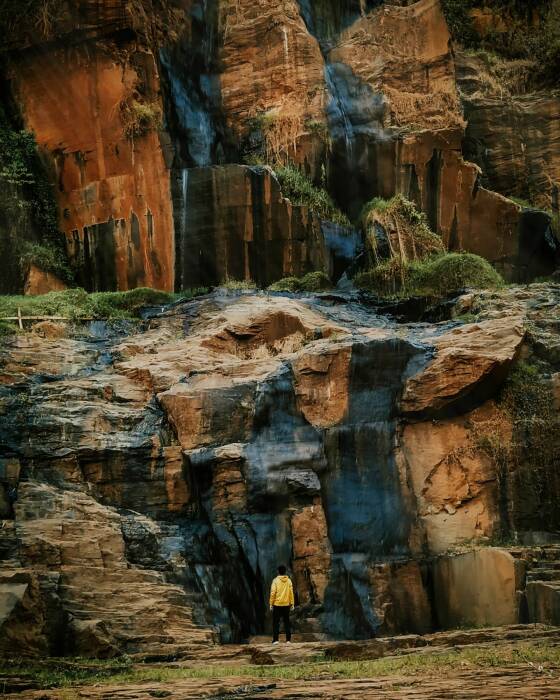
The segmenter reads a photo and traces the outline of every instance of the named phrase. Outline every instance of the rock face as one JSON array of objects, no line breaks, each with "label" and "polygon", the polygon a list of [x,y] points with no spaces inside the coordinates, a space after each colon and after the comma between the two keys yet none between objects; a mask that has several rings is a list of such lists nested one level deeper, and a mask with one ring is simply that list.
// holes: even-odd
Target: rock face
[{"label": "rock face", "polygon": [[[241,175],[240,162],[296,163],[318,184],[325,184],[339,205],[355,222],[367,200],[401,192],[421,207],[450,250],[466,250],[487,257],[508,279],[525,280],[552,273],[559,261],[560,248],[548,217],[526,215],[506,196],[521,195],[546,208],[558,208],[557,99],[554,95],[516,95],[512,101],[491,90],[479,60],[455,53],[439,0],[405,3],[305,1],[193,0],[174,3],[122,2],[97,5],[81,0],[54,16],[49,41],[19,33],[11,40],[7,85],[27,128],[33,130],[51,177],[69,255],[79,284],[91,290],[125,289],[143,285],[172,290],[188,284],[211,284],[226,274],[258,277],[268,284],[282,275],[298,275],[310,266],[328,271],[322,250],[328,237],[311,214],[287,209],[266,172]],[[238,214],[225,219],[224,211],[234,208]],[[212,166],[227,166],[227,170],[203,170]]]},{"label": "rock face", "polygon": [[35,295],[48,293],[50,291],[61,291],[67,288],[67,285],[55,275],[53,273],[45,272],[35,265],[32,264],[27,271],[25,279],[24,293],[28,295]]},{"label": "rock face", "polygon": [[[530,201],[546,210],[558,209],[558,185],[560,181],[559,129],[560,111],[560,97],[553,91],[527,91],[522,79],[533,69],[530,63],[503,61],[494,67],[485,63],[484,58],[458,51],[456,59],[458,84],[467,121],[465,146],[466,156],[482,167],[483,181],[491,188],[505,195],[513,195]],[[517,70],[518,84],[514,77]]]},{"label": "rock face", "polygon": [[283,197],[277,180],[269,169],[232,165],[227,166],[184,170],[181,174],[176,200],[177,262],[176,283],[179,288],[189,288],[218,283],[226,279],[251,280],[261,286],[265,286],[278,279],[292,275],[299,276],[314,270],[328,270],[330,265],[320,219],[306,207],[294,206]]},{"label": "rock face", "polygon": [[491,426],[496,426],[497,439],[511,440],[511,430],[499,411],[489,402],[480,408],[459,417],[433,422],[423,422],[407,425],[403,432],[403,457],[408,468],[417,505],[419,519],[431,552],[444,552],[459,544],[490,536],[500,528],[499,494],[495,464],[489,455],[477,444],[480,435]]},{"label": "rock face", "polygon": [[435,566],[434,594],[438,602],[439,623],[444,627],[455,627],[464,626],[483,627],[489,623],[502,625],[515,624],[519,618],[519,606],[516,594],[518,590],[515,561],[509,552],[492,548],[488,548],[452,557],[440,559]]},{"label": "rock face", "polygon": [[406,414],[427,417],[433,417],[477,403],[493,394],[503,378],[521,345],[524,333],[522,319],[514,317],[468,325],[435,338],[436,356],[424,372],[409,379],[403,396],[402,407]]},{"label": "rock face", "polygon": [[[166,289],[173,289],[173,222],[169,176],[157,131],[157,114],[161,115],[157,69],[153,56],[146,51],[136,51],[123,65],[115,54],[96,45],[80,48],[59,48],[37,57],[33,52],[26,52],[13,66],[15,92],[24,108],[27,126],[34,131],[40,149],[49,155],[58,186],[56,191],[61,217],[61,225],[66,236],[70,258],[77,270],[77,281],[88,290],[125,289],[142,286]],[[140,123],[142,105],[151,115]],[[144,93],[141,103],[138,91],[141,82]]]},{"label": "rock face", "polygon": [[[530,611],[530,618],[545,622],[553,604],[546,598],[553,586],[525,585],[527,568],[544,557],[534,549],[522,550],[523,569],[502,549],[485,549],[456,556],[455,550],[507,534],[530,541],[556,531],[558,513],[545,504],[558,498],[558,482],[549,478],[548,493],[533,493],[528,501],[521,454],[497,449],[515,443],[520,417],[508,414],[498,388],[510,372],[521,372],[517,354],[528,360],[553,349],[558,337],[554,311],[559,300],[557,287],[540,285],[470,298],[479,322],[399,325],[349,297],[287,298],[256,293],[216,294],[181,303],[137,326],[93,326],[61,334],[40,331],[18,336],[1,350],[0,506],[2,510],[0,604],[3,652],[111,656],[120,652],[176,656],[203,642],[239,640],[264,630],[269,585],[278,562],[287,562],[293,575],[299,607],[296,622],[301,633],[339,637],[370,637],[377,633],[427,632],[441,626],[512,622]],[[484,594],[473,596],[473,580],[483,584]]]}]

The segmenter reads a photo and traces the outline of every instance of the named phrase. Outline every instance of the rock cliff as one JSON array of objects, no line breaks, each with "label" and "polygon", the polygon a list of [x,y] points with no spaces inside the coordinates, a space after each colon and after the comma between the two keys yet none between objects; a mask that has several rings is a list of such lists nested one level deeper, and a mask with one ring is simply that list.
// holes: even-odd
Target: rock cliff
[{"label": "rock cliff", "polygon": [[[3,72],[10,115],[34,133],[52,185],[67,253],[77,283],[89,290],[127,289],[142,285],[171,290],[192,282],[185,270],[194,268],[192,279],[209,285],[225,274],[257,276],[250,260],[255,220],[267,221],[270,204],[262,198],[271,187],[265,171],[252,174],[251,196],[236,183],[236,168],[211,179],[195,169],[241,163],[298,163],[314,182],[326,186],[340,208],[356,223],[362,206],[374,197],[389,197],[400,191],[424,210],[449,249],[470,251],[486,257],[509,279],[527,280],[554,270],[559,248],[548,214],[534,216],[506,197],[520,196],[547,210],[558,210],[557,96],[532,87],[528,67],[483,70],[483,57],[467,55],[454,46],[439,0],[408,3],[301,1],[189,0],[94,3],[78,0],[68,3],[53,3],[46,27],[34,32],[11,25]],[[307,254],[294,250],[294,239],[311,252],[306,264],[323,267],[316,223],[310,227],[307,214],[288,214],[288,230],[258,234],[272,240],[282,263],[259,273],[262,283],[300,273]],[[250,198],[254,222],[235,223],[238,233],[232,238],[220,222],[222,194],[242,212]],[[191,214],[193,197],[203,202],[203,212]],[[15,278],[10,284],[16,292],[22,283]],[[228,192],[221,183],[233,180]],[[197,228],[201,215],[208,221]]]},{"label": "rock cliff", "polygon": [[[64,314],[0,325],[0,645],[3,655],[183,658],[214,642],[241,642],[266,631],[267,589],[279,561],[288,564],[297,590],[297,634],[316,641],[438,631],[468,625],[560,624],[560,413],[560,361],[558,195],[560,172],[557,79],[534,34],[549,35],[554,15],[509,8],[500,19],[491,0],[474,0],[465,8],[447,0],[109,0],[29,0],[26,19],[19,2],[0,10],[0,29],[8,38],[0,54],[0,253],[5,267],[0,292],[38,294],[77,285],[93,292],[151,287],[178,295],[140,292],[137,299],[166,300],[125,321],[128,296],[66,291]],[[373,261],[394,285],[389,300],[355,288]],[[513,52],[513,38],[526,24],[536,55]],[[119,297],[119,320],[99,319]],[[465,283],[462,265],[480,273]]]},{"label": "rock cliff", "polygon": [[[557,287],[540,285],[461,298],[456,309],[469,305],[477,321],[452,320],[436,324],[398,324],[355,298],[329,295],[295,298],[219,292],[153,312],[138,326],[93,324],[73,331],[51,324],[12,340],[2,348],[1,500],[3,526],[0,532],[3,649],[28,654],[113,655],[122,651],[160,657],[188,653],[193,644],[238,640],[262,631],[268,584],[279,559],[288,562],[293,572],[299,605],[298,630],[311,636],[368,637],[378,633],[425,632],[444,626],[555,620],[558,613],[557,591],[549,581],[526,575],[536,561],[555,555],[541,549],[470,549],[478,543],[546,541],[558,528],[558,407],[535,422],[523,421],[557,390]],[[526,377],[540,389],[521,415],[508,403],[511,393],[523,388]],[[469,596],[469,582],[475,579],[486,597]],[[541,463],[533,451],[549,451]]]}]

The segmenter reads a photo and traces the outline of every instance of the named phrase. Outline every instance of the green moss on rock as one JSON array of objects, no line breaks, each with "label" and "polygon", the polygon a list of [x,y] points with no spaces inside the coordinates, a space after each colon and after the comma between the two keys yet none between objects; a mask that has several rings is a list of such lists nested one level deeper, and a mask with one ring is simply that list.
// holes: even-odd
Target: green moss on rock
[{"label": "green moss on rock", "polygon": [[399,258],[394,258],[356,276],[355,283],[358,288],[373,292],[381,296],[425,296],[442,297],[452,292],[465,288],[487,289],[500,287],[505,283],[497,271],[484,258],[468,253],[447,253],[423,260],[404,262]]},{"label": "green moss on rock", "polygon": [[281,279],[269,286],[269,291],[282,292],[316,292],[332,288],[332,283],[328,276],[323,271],[314,271],[307,274],[300,278],[294,277],[289,277]]}]

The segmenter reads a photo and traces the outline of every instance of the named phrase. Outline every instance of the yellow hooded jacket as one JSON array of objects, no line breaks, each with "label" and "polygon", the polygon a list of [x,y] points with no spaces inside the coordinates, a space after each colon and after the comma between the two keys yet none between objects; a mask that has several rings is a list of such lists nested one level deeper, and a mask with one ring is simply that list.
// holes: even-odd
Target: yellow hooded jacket
[{"label": "yellow hooded jacket", "polygon": [[273,580],[270,595],[270,606],[287,606],[294,607],[294,595],[292,582],[287,575],[279,575]]}]

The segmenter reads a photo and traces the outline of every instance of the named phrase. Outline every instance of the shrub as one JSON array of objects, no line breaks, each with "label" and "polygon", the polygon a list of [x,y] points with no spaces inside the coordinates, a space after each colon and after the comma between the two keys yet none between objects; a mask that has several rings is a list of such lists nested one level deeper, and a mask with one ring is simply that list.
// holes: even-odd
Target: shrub
[{"label": "shrub", "polygon": [[475,29],[470,13],[475,4],[474,0],[441,0],[441,5],[450,31],[454,39],[466,47],[473,46],[477,46],[479,42],[479,38]]},{"label": "shrub", "polygon": [[[452,35],[455,40],[467,48],[482,48],[510,59],[524,59],[535,60],[538,64],[537,73],[541,80],[557,83],[560,77],[558,69],[560,62],[560,0],[535,0],[531,3],[518,0],[497,0],[493,3],[497,12],[504,18],[507,26],[507,31],[490,31],[483,35],[478,33],[471,15],[472,9],[485,6],[483,0],[442,0],[442,8]],[[538,12],[538,21],[534,20],[534,12]]]},{"label": "shrub", "polygon": [[364,205],[360,214],[360,220],[363,225],[366,226],[371,217],[374,212],[379,213],[385,212],[391,205],[391,199],[387,200],[380,197],[375,197]]},{"label": "shrub", "polygon": [[289,277],[283,278],[275,282],[268,287],[268,291],[279,292],[297,292],[301,291],[301,279],[293,276]]},{"label": "shrub", "polygon": [[28,131],[14,129],[0,106],[0,180],[21,188],[32,214],[44,233],[44,237],[53,237],[59,240],[58,219],[58,212],[54,198],[52,187],[47,177],[39,157],[34,134]]},{"label": "shrub", "polygon": [[4,219],[10,222],[9,226],[1,224],[0,238],[3,242],[3,248],[13,260],[19,261],[22,270],[32,261],[44,269],[54,272],[69,283],[72,279],[72,274],[68,263],[64,239],[58,228],[58,209],[55,201],[53,189],[39,155],[34,135],[28,131],[14,128],[3,109],[0,106],[0,207],[4,213]]},{"label": "shrub", "polygon": [[258,114],[250,120],[250,126],[257,134],[261,141],[258,155],[266,156],[266,162],[280,166],[287,165],[292,157],[296,154],[298,138],[304,133],[304,124],[300,104],[287,102],[278,108]]},{"label": "shrub", "polygon": [[283,195],[288,198],[296,205],[305,205],[315,212],[320,218],[336,223],[342,226],[350,226],[350,222],[347,216],[339,210],[326,190],[315,186],[311,180],[296,167],[289,165],[277,168],[275,172],[281,187]]},{"label": "shrub", "polygon": [[332,283],[328,276],[323,271],[315,271],[308,273],[301,278],[293,277],[289,277],[281,279],[269,286],[269,291],[284,292],[315,292],[332,288]]},{"label": "shrub", "polygon": [[481,288],[496,288],[503,285],[503,280],[487,261],[480,257],[469,253],[448,253],[420,261],[404,262],[398,258],[394,258],[356,276],[355,283],[357,287],[374,292],[382,296],[429,296],[440,297],[466,287]]},{"label": "shrub", "polygon": [[332,283],[327,274],[321,271],[308,272],[302,279],[301,282],[302,291],[308,291],[310,292],[323,290],[332,288]]},{"label": "shrub", "polygon": [[421,260],[433,255],[444,252],[444,246],[440,237],[431,231],[425,214],[417,209],[415,205],[399,193],[389,200],[375,198],[365,205],[361,214],[361,222],[365,231],[367,247],[371,263],[374,267],[369,273],[369,284],[385,289],[387,293],[394,293],[405,284],[405,271],[410,261]]}]

